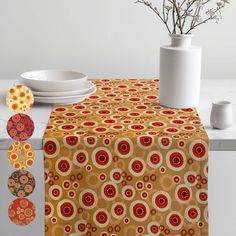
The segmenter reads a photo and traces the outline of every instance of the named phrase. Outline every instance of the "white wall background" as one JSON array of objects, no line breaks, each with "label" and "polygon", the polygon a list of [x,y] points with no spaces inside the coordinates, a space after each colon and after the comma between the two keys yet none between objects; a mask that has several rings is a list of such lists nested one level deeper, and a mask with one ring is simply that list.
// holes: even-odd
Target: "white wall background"
[{"label": "white wall background", "polygon": [[[160,46],[168,43],[168,35],[163,25],[158,20],[155,15],[143,6],[133,4],[134,0],[8,0],[0,0],[0,79],[16,79],[21,72],[35,69],[56,68],[78,69],[93,78],[106,77],[136,77],[149,78],[158,77],[158,55]],[[236,4],[235,0],[231,0],[231,4],[223,11],[223,19],[218,26],[214,22],[204,25],[195,31],[194,43],[203,47],[203,79],[236,79],[236,39],[235,20]]]}]

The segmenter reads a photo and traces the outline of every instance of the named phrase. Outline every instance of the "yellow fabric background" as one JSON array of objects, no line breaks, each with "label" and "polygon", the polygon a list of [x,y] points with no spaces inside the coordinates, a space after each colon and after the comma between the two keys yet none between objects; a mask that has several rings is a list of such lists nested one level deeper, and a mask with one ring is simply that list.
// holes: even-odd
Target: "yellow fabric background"
[{"label": "yellow fabric background", "polygon": [[[70,235],[114,235],[121,236],[126,235],[130,236],[135,235],[189,235],[204,236],[208,235],[207,210],[207,201],[201,202],[198,197],[201,192],[207,193],[207,186],[208,138],[199,118],[196,109],[170,109],[162,107],[158,104],[159,81],[155,80],[95,80],[97,92],[81,103],[54,107],[44,137],[45,188],[46,192],[46,210],[45,235],[51,236]],[[96,193],[97,203],[93,209],[86,209],[82,207],[79,200],[82,192],[90,189]],[[162,213],[153,203],[153,199],[157,191],[163,191],[170,196],[170,207]],[[145,219],[140,221],[132,216],[132,202],[141,203],[146,203],[149,215]],[[94,160],[100,149],[108,153],[109,165],[105,168],[100,168]],[[116,188],[117,192],[115,198],[110,201],[103,197],[104,184],[111,182]],[[119,220],[112,216],[112,207],[117,202],[124,203],[127,213]],[[185,202],[179,200],[175,193],[182,185],[189,187],[192,196]],[[190,205],[200,209],[200,218],[195,222],[191,222],[187,219],[186,210]],[[108,214],[109,220],[105,225],[99,225],[94,219],[98,209],[104,209]],[[63,216],[60,211],[60,206],[67,200],[76,212],[71,218]],[[150,153],[159,151],[162,156],[162,163],[155,169],[149,162]],[[182,156],[185,164],[179,168],[172,168],[170,163],[171,153]],[[169,216],[176,212],[180,215],[182,220],[181,227],[171,227],[168,223]],[[121,140],[130,142],[130,150],[127,156],[123,155],[117,150],[117,146]],[[133,186],[135,197],[131,200],[126,200],[122,194],[126,186]],[[130,169],[135,158],[143,164],[143,171],[137,175]],[[114,169],[121,170],[122,179],[120,183],[114,183],[111,178],[111,174]],[[75,159],[76,153],[82,153],[87,158],[86,166],[80,167]],[[196,180],[191,186],[186,179],[189,172],[194,173]],[[150,234],[152,223],[158,227],[156,234]],[[52,191],[55,187],[59,192],[59,198],[52,197]],[[63,168],[63,163],[67,163],[68,170],[60,171],[59,164]],[[152,142],[150,146],[142,145],[142,141]],[[67,143],[67,138],[75,142],[74,146]],[[143,189],[137,189],[138,181],[143,185]],[[62,183],[66,183],[70,186],[65,188]],[[95,144],[88,144],[94,140],[96,140]],[[169,146],[165,146],[165,142],[170,142]]]}]

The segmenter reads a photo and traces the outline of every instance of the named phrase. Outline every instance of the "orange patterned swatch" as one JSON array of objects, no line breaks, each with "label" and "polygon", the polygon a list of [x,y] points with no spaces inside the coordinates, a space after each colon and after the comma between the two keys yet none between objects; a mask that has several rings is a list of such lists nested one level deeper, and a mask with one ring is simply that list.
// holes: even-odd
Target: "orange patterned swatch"
[{"label": "orange patterned swatch", "polygon": [[29,225],[35,218],[35,207],[33,203],[29,200],[25,198],[21,198],[14,200],[10,205],[8,209],[8,214],[11,221],[17,225],[22,226]]},{"label": "orange patterned swatch", "polygon": [[18,113],[22,113],[26,112],[32,108],[34,101],[34,97],[32,91],[27,87],[23,85],[16,85],[9,89],[6,97],[6,101],[8,108],[14,112]]},{"label": "orange patterned swatch", "polygon": [[199,118],[196,109],[172,109],[161,107],[158,102],[159,90],[159,80],[95,80],[98,91],[80,104],[54,106],[44,137],[45,188],[46,192],[45,215],[46,219],[45,236],[80,235],[95,236],[99,235],[106,236],[110,235],[119,236],[154,235],[165,236],[187,235],[202,236],[208,236],[208,186],[208,138]]},{"label": "orange patterned swatch", "polygon": [[13,172],[8,179],[8,188],[11,193],[15,196],[20,198],[29,196],[34,190],[35,186],[35,179],[33,175],[28,171],[24,170],[18,170],[14,172]]},{"label": "orange patterned swatch", "polygon": [[9,163],[13,168],[18,169],[26,169],[32,166],[34,162],[35,155],[34,151],[32,147],[29,143],[17,141],[11,145],[8,149],[8,159]]}]

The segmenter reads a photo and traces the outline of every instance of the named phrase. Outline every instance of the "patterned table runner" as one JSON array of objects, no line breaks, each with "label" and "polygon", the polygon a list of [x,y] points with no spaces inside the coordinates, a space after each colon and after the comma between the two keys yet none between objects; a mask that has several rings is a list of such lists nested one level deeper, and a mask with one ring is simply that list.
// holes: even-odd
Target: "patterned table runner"
[{"label": "patterned table runner", "polygon": [[204,236],[208,235],[207,185],[208,181],[208,138],[195,109],[170,109],[161,107],[158,103],[159,82],[155,80],[95,80],[97,92],[81,103],[54,107],[44,137],[45,188],[46,192],[45,215],[45,235],[50,236],[70,235],[74,236],[85,235],[89,236],[98,235],[126,236],[141,235],[179,236],[184,235]]}]

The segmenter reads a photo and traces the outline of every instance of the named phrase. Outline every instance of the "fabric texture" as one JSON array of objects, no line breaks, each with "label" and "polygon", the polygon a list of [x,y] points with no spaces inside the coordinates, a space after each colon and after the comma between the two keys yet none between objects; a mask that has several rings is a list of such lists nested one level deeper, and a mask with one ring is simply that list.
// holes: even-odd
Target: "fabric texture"
[{"label": "fabric texture", "polygon": [[208,192],[208,138],[199,118],[196,109],[171,109],[162,107],[158,104],[159,86],[159,80],[93,80],[97,88],[97,92],[81,103],[70,105],[54,106],[44,137],[45,188],[46,192],[45,215],[45,235],[52,236],[69,235],[73,236],[86,235],[112,235],[120,236],[145,235],[176,236],[185,235],[208,236]]}]

